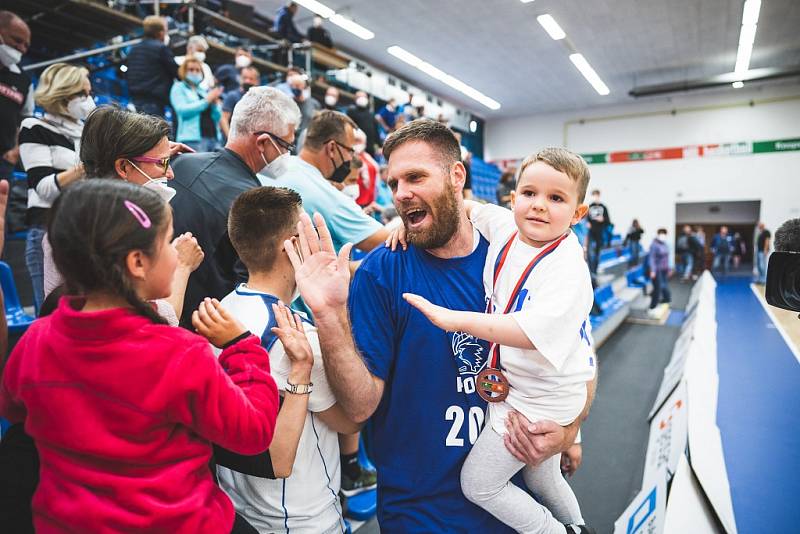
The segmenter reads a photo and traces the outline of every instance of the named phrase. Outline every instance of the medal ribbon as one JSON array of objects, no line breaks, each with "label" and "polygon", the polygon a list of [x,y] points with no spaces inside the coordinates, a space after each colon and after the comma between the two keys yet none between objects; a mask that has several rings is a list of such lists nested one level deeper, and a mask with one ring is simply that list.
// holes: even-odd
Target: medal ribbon
[{"label": "medal ribbon", "polygon": [[[524,284],[538,263],[556,249],[560,244],[569,235],[569,231],[548,245],[535,256],[522,272],[520,277],[511,293],[507,304],[503,312],[505,314],[509,313],[521,290]],[[515,231],[503,248],[495,264],[492,288],[492,296],[487,305],[487,313],[492,313],[491,309],[494,292],[499,275],[504,265],[514,240],[518,233]],[[491,358],[489,366],[495,369],[499,369],[500,351],[500,345],[493,343],[490,349]]]}]

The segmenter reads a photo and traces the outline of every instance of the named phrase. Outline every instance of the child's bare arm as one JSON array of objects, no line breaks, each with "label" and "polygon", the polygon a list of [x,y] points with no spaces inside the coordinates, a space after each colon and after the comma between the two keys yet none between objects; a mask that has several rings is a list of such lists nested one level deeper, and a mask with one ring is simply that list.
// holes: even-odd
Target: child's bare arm
[{"label": "child's bare arm", "polygon": [[421,296],[405,293],[403,296],[405,300],[418,309],[435,325],[447,331],[461,331],[466,332],[478,338],[502,345],[525,349],[535,349],[534,345],[512,316],[503,314],[493,314],[450,310],[431,303]]}]

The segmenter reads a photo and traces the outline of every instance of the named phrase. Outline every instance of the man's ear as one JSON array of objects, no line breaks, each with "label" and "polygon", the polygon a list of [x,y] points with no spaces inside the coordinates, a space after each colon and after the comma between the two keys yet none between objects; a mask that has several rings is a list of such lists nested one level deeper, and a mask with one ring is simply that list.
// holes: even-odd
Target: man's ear
[{"label": "man's ear", "polygon": [[455,189],[459,191],[463,191],[466,179],[466,170],[463,163],[457,160],[451,167],[450,171],[450,175],[451,183]]},{"label": "man's ear", "polygon": [[140,250],[130,250],[125,259],[125,265],[127,270],[127,274],[134,280],[139,281],[143,281],[146,277],[146,273],[149,263],[147,256]]},{"label": "man's ear", "polygon": [[579,204],[576,209],[571,222],[571,226],[576,224],[585,217],[588,211],[588,205],[584,204]]}]

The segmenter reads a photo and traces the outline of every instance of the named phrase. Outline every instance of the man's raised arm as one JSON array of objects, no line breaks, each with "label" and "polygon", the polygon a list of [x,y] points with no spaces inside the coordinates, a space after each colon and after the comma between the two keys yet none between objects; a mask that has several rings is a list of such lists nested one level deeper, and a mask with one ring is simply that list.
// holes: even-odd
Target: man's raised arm
[{"label": "man's raised arm", "polygon": [[346,244],[336,256],[330,233],[323,218],[318,214],[314,215],[316,231],[310,218],[304,212],[298,225],[300,250],[299,255],[292,242],[287,240],[284,245],[294,268],[297,286],[304,301],[312,312],[317,329],[327,378],[338,402],[350,419],[362,423],[370,417],[377,407],[383,394],[384,382],[371,373],[355,346],[348,317],[347,304],[350,277],[349,256],[352,245]]}]

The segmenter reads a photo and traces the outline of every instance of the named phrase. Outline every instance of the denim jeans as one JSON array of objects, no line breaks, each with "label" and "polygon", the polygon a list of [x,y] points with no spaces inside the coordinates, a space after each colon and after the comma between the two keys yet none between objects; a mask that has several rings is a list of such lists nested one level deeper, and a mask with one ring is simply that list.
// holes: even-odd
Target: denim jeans
[{"label": "denim jeans", "polygon": [[653,289],[650,307],[652,309],[656,308],[661,303],[667,303],[671,302],[671,293],[669,288],[667,276],[668,272],[660,270],[656,272],[656,276],[653,280]]},{"label": "denim jeans", "polygon": [[722,263],[722,274],[727,275],[729,267],[730,261],[730,254],[721,253],[715,255],[713,261],[712,268],[712,272],[717,270]]},{"label": "denim jeans", "polygon": [[682,271],[684,280],[689,279],[692,275],[694,263],[694,256],[691,252],[687,252],[681,254],[683,264]]},{"label": "denim jeans", "polygon": [[33,226],[28,229],[25,254],[26,264],[32,283],[35,303],[35,307],[38,312],[44,299],[44,258],[42,246],[42,240],[45,233],[45,229],[41,227]]},{"label": "denim jeans", "polygon": [[600,260],[600,255],[603,245],[603,240],[601,236],[593,235],[590,231],[589,236],[589,249],[588,251],[590,272],[596,275]]},{"label": "denim jeans", "polygon": [[760,284],[766,284],[767,262],[767,254],[760,250],[757,254],[757,263],[758,277],[756,282]]},{"label": "denim jeans", "polygon": [[634,267],[638,265],[641,252],[641,245],[639,241],[630,241],[630,252],[631,254],[629,262],[629,267]]}]

